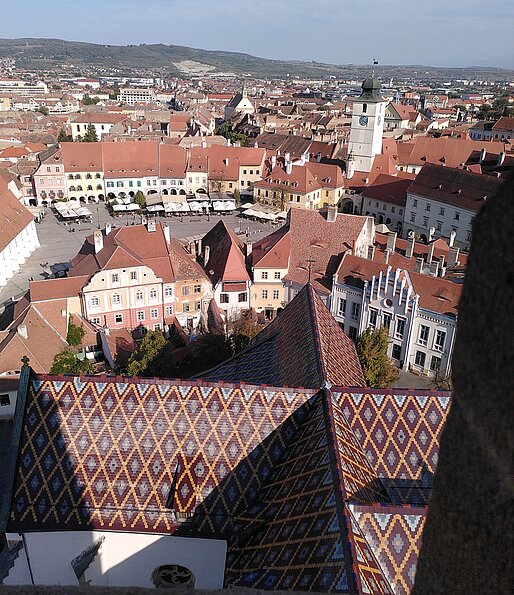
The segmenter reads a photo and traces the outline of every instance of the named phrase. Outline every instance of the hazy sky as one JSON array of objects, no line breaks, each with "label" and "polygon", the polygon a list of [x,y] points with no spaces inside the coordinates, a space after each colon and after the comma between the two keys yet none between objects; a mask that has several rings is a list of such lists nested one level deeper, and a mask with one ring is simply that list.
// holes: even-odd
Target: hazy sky
[{"label": "hazy sky", "polygon": [[163,43],[242,52],[269,58],[309,60],[334,63],[368,63],[375,57],[383,64],[419,64],[439,66],[465,66],[474,65],[514,67],[514,49],[512,34],[514,22],[514,2],[510,0],[427,0],[417,3],[406,0],[26,0],[19,2],[0,0],[0,37],[48,37],[111,44]]}]

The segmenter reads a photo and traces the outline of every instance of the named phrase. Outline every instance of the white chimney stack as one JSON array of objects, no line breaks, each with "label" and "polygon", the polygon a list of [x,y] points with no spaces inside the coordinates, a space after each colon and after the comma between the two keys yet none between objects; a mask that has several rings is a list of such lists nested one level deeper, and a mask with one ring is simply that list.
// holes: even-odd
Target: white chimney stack
[{"label": "white chimney stack", "polygon": [[156,224],[154,219],[148,219],[147,224],[147,229],[149,233],[152,233],[156,231]]},{"label": "white chimney stack", "polygon": [[406,252],[405,256],[409,259],[413,257],[415,242],[415,237],[414,235],[408,239],[407,245]]},{"label": "white chimney stack", "polygon": [[110,223],[106,223],[105,230],[105,235],[108,235],[111,231],[112,229],[112,225]]},{"label": "white chimney stack", "polygon": [[397,237],[397,233],[395,232],[389,232],[388,235],[387,244],[387,248],[391,254],[395,252],[396,241]]},{"label": "white chimney stack", "polygon": [[499,155],[498,158],[497,166],[499,167],[502,166],[505,160],[506,154],[503,150]]},{"label": "white chimney stack", "polygon": [[384,263],[388,264],[390,255],[390,250],[387,248],[384,252]]},{"label": "white chimney stack", "polygon": [[428,265],[431,265],[433,260],[434,250],[434,243],[430,244],[428,254],[427,261]]},{"label": "white chimney stack", "polygon": [[423,257],[417,257],[416,259],[415,272],[420,273],[422,273],[423,269],[424,260]]},{"label": "white chimney stack", "polygon": [[164,236],[167,243],[168,244],[170,244],[171,238],[169,225],[165,224],[163,227]]},{"label": "white chimney stack", "polygon": [[450,234],[449,242],[448,244],[450,248],[453,247],[456,235],[456,231],[454,230],[452,230]]},{"label": "white chimney stack", "polygon": [[482,148],[480,152],[479,163],[481,164],[485,160],[487,152],[485,148]]},{"label": "white chimney stack", "polygon": [[448,261],[447,266],[450,268],[457,266],[458,266],[459,262],[458,260],[459,252],[460,252],[459,248],[452,247],[449,251],[448,256]]},{"label": "white chimney stack", "polygon": [[327,222],[328,222],[332,223],[336,221],[337,217],[337,206],[333,205],[329,205],[327,209]]},{"label": "white chimney stack", "polygon": [[102,233],[100,230],[96,230],[93,235],[94,239],[94,246],[95,254],[98,254],[103,248],[103,238]]},{"label": "white chimney stack", "polygon": [[28,339],[28,335],[27,328],[25,324],[21,324],[16,329],[18,334],[24,339]]},{"label": "white chimney stack", "polygon": [[204,249],[204,266],[206,266],[208,264],[210,256],[210,248],[207,244]]},{"label": "white chimney stack", "polygon": [[431,242],[432,242],[434,238],[435,232],[436,231],[434,227],[431,227],[429,230],[429,236],[428,241]]}]

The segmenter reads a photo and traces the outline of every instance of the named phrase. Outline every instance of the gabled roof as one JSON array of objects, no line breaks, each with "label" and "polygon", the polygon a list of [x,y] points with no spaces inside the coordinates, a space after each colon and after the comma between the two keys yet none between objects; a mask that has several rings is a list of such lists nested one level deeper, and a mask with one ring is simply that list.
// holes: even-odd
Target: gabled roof
[{"label": "gabled roof", "polygon": [[299,387],[320,388],[324,382],[354,386],[364,386],[365,382],[353,342],[349,338],[342,330],[333,318],[321,299],[310,285],[306,285],[290,303],[282,313],[254,338],[250,346],[239,354],[200,376],[203,380],[216,381],[241,382]]},{"label": "gabled roof", "polygon": [[248,281],[250,278],[246,268],[243,242],[228,228],[224,222],[220,220],[203,238],[202,243],[203,247],[209,246],[209,258],[207,264],[204,264],[204,269],[213,284],[216,285],[222,281]]},{"label": "gabled roof", "polygon": [[[404,207],[406,202],[406,191],[412,183],[412,180],[380,173],[370,186],[363,189],[362,196],[366,199],[373,199]],[[368,206],[364,203],[363,210]]]},{"label": "gabled roof", "polygon": [[34,221],[34,217],[26,207],[22,205],[13,193],[3,183],[0,178],[0,253],[24,230]]}]

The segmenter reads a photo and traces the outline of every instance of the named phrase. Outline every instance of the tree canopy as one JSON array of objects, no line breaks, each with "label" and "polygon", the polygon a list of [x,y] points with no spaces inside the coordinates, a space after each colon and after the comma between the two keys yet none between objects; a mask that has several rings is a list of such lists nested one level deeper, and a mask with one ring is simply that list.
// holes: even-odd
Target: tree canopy
[{"label": "tree canopy", "polygon": [[138,190],[134,196],[134,202],[140,206],[141,207],[143,207],[145,205],[146,201],[145,197],[142,191],[140,190]]},{"label": "tree canopy", "polygon": [[66,142],[70,142],[72,141],[72,137],[67,134],[64,128],[61,128],[58,135],[57,140],[59,143]]},{"label": "tree canopy", "polygon": [[69,344],[70,345],[75,347],[81,344],[83,338],[85,334],[84,330],[83,325],[78,326],[73,323],[70,315],[68,326],[67,336],[66,339]]},{"label": "tree canopy", "polygon": [[390,388],[393,382],[397,379],[399,372],[387,354],[387,349],[389,340],[388,331],[384,328],[377,329],[367,328],[358,339],[356,345],[357,351],[367,385],[371,387],[384,388]]},{"label": "tree canopy", "polygon": [[91,123],[87,126],[86,132],[82,138],[82,142],[97,142],[99,141],[96,130],[95,126]]},{"label": "tree canopy", "polygon": [[76,374],[89,373],[91,370],[91,365],[87,359],[79,360],[70,350],[66,350],[55,355],[50,372],[50,374]]}]

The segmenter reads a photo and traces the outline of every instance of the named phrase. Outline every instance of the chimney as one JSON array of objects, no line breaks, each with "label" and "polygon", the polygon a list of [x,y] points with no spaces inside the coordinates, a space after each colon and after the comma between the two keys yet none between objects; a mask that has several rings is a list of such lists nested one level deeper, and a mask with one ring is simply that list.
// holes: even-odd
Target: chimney
[{"label": "chimney", "polygon": [[384,263],[388,264],[390,255],[390,250],[387,248],[384,252]]},{"label": "chimney", "polygon": [[420,273],[422,273],[424,261],[423,257],[417,257],[416,259],[415,272]]},{"label": "chimney", "polygon": [[430,265],[430,271],[432,275],[437,277],[438,276],[439,268],[439,261],[435,260]]},{"label": "chimney", "polygon": [[229,158],[227,157],[223,159],[223,161],[224,165],[228,166],[229,162]]},{"label": "chimney", "polygon": [[447,266],[450,268],[454,268],[452,267],[458,266],[459,262],[458,260],[459,252],[460,252],[459,248],[451,247],[448,254],[448,261]]},{"label": "chimney", "polygon": [[288,160],[286,160],[285,163],[285,170],[287,175],[291,175],[293,166],[292,161]]},{"label": "chimney", "polygon": [[485,160],[487,152],[485,148],[482,148],[480,152],[479,161],[480,165]]},{"label": "chimney", "polygon": [[196,248],[197,254],[201,254],[202,252],[202,240],[201,238],[196,241]]},{"label": "chimney", "polygon": [[189,250],[191,254],[195,259],[197,254],[196,249],[196,245],[195,241],[191,241],[190,243],[189,241]]},{"label": "chimney", "polygon": [[111,231],[112,229],[112,225],[110,223],[106,223],[105,230],[105,235],[108,235]]},{"label": "chimney", "polygon": [[205,267],[208,264],[210,256],[210,248],[207,244],[204,249],[204,256],[203,263]]},{"label": "chimney", "polygon": [[245,245],[245,252],[246,258],[250,258],[250,257],[252,253],[252,242],[246,242]]},{"label": "chimney", "polygon": [[395,232],[389,232],[388,234],[387,245],[387,249],[391,254],[395,252],[396,241],[397,237],[397,233]]},{"label": "chimney", "polygon": [[375,246],[368,246],[368,255],[367,255],[369,260],[374,260],[375,248]]},{"label": "chimney", "polygon": [[328,222],[332,223],[336,221],[337,217],[337,206],[333,205],[329,205],[327,209],[327,222]]},{"label": "chimney", "polygon": [[450,234],[450,236],[448,244],[451,249],[454,245],[454,243],[456,235],[456,231],[454,230],[452,230]]},{"label": "chimney", "polygon": [[152,233],[156,231],[156,224],[154,219],[148,219],[147,224],[147,229],[149,233]]},{"label": "chimney", "polygon": [[202,138],[201,143],[201,147],[205,149],[206,147],[207,149],[207,144],[205,138]]},{"label": "chimney", "polygon": [[434,252],[434,245],[432,242],[429,247],[429,249],[427,259],[427,264],[429,265],[433,264],[432,263]]},{"label": "chimney", "polygon": [[317,163],[320,163],[322,158],[321,152],[318,152],[316,158]]},{"label": "chimney", "polygon": [[505,151],[503,151],[499,153],[497,165],[498,167],[502,166],[505,160],[506,155]]},{"label": "chimney", "polygon": [[165,224],[163,227],[163,231],[165,239],[167,244],[170,244],[171,238],[170,234],[170,230],[169,225]]},{"label": "chimney", "polygon": [[436,231],[434,227],[431,227],[429,230],[429,236],[428,241],[431,242],[432,242],[434,238],[435,232]]},{"label": "chimney", "polygon": [[413,257],[415,242],[415,237],[413,234],[413,236],[409,238],[407,243],[406,254],[405,253],[406,258],[410,258],[409,259]]},{"label": "chimney", "polygon": [[27,328],[25,324],[22,324],[17,327],[17,333],[24,339],[28,339],[28,335]]},{"label": "chimney", "polygon": [[439,259],[439,276],[444,277],[446,272],[445,259],[444,255],[441,255]]},{"label": "chimney", "polygon": [[93,235],[94,239],[94,244],[95,254],[98,254],[103,248],[103,239],[102,232],[98,230],[96,231],[95,231]]},{"label": "chimney", "polygon": [[272,155],[271,160],[271,168],[274,169],[276,165],[276,156],[274,155]]}]

